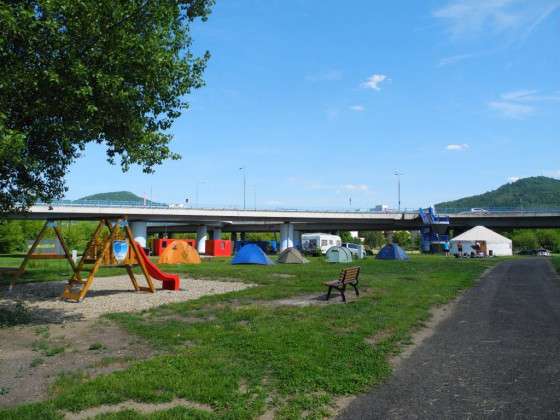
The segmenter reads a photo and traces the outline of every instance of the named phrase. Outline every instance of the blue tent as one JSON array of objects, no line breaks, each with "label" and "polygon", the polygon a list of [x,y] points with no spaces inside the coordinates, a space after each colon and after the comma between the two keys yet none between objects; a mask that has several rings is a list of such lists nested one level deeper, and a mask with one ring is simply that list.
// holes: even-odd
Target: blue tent
[{"label": "blue tent", "polygon": [[258,245],[254,244],[247,244],[240,249],[235,255],[230,264],[251,264],[270,265],[274,264],[262,250]]},{"label": "blue tent", "polygon": [[376,257],[377,259],[396,260],[408,260],[408,256],[404,250],[400,246],[396,244],[387,244],[379,251]]}]

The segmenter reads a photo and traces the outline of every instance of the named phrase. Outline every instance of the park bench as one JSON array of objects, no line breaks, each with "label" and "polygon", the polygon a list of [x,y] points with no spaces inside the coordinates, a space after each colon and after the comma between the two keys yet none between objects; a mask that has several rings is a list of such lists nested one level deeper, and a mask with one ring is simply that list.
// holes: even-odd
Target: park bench
[{"label": "park bench", "polygon": [[350,267],[342,270],[340,274],[338,279],[332,281],[324,282],[324,285],[328,287],[327,299],[329,301],[332,289],[336,289],[340,292],[343,302],[346,302],[345,292],[347,284],[353,287],[357,296],[359,296],[358,285],[359,279],[360,267]]}]

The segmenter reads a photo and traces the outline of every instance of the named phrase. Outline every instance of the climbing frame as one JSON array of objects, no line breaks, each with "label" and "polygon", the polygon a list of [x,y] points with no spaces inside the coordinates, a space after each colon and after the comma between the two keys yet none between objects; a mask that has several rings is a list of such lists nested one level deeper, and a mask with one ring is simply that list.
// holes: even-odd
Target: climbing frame
[{"label": "climbing frame", "polygon": [[[123,218],[113,222],[107,219],[101,219],[95,231],[87,245],[77,266],[74,267],[74,273],[65,287],[62,298],[79,302],[83,300],[93,283],[97,271],[102,267],[118,267],[125,268],[129,276],[135,291],[145,291],[155,293],[155,288],[150,275],[147,270],[139,250],[139,245],[135,242],[126,218]],[[118,240],[122,235],[129,242],[129,249],[128,256],[120,263],[113,263],[113,259],[111,252],[113,241]],[[139,286],[133,271],[133,266],[137,264],[139,265],[147,283],[147,287]],[[110,234],[101,239],[100,236],[105,226],[108,230]],[[87,276],[85,280],[79,274],[83,272],[88,272]],[[92,267],[88,269],[84,267],[89,262],[93,263]],[[100,250],[93,250],[100,243]],[[93,256],[93,262],[90,257]]]}]

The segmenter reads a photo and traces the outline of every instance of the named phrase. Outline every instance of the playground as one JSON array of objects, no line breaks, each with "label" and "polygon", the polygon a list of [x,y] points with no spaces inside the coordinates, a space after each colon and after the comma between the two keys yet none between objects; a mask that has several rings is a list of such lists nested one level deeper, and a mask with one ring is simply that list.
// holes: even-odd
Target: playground
[{"label": "playground", "polygon": [[[66,275],[72,275],[73,269],[61,261],[46,260],[28,269],[12,292],[19,293],[18,288],[28,289],[28,295],[45,289],[43,305],[61,305],[43,309],[67,314],[52,320],[56,323],[36,320],[32,302],[25,306],[29,318],[14,326],[1,329],[3,338],[10,337],[10,346],[2,354],[2,366],[12,366],[3,384],[1,418],[60,418],[85,418],[93,415],[141,418],[141,414],[161,418],[220,418],[226,415],[236,418],[291,418],[333,416],[347,398],[380,382],[391,373],[390,361],[429,316],[431,307],[445,303],[473,284],[483,271],[497,263],[499,259],[463,259],[414,255],[405,261],[368,258],[360,261],[360,297],[348,292],[348,303],[343,304],[336,294],[325,303],[326,289],[323,282],[337,278],[346,264],[329,263],[322,257],[310,257],[308,264],[232,265],[230,258],[203,259],[201,264],[159,265],[160,269],[179,276],[182,291],[163,290],[159,281],[155,293],[134,290],[127,274],[121,267],[100,268],[86,298],[79,302],[58,300]],[[104,311],[78,314],[74,308],[95,306],[107,296],[134,298],[130,306],[120,303]],[[173,303],[166,298],[185,293]],[[35,282],[42,276],[55,281]],[[145,303],[155,298],[162,299],[153,305]]]}]

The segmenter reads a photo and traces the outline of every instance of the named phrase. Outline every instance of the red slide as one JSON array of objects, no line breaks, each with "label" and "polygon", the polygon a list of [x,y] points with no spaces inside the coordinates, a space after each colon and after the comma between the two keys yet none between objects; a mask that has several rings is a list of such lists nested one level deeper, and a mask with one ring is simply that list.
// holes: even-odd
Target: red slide
[{"label": "red slide", "polygon": [[154,278],[163,282],[162,287],[164,289],[178,291],[176,290],[180,290],[180,280],[178,275],[165,273],[160,270],[148,257],[145,252],[143,248],[140,244],[136,243],[137,247],[144,262],[146,268],[149,274]]}]

